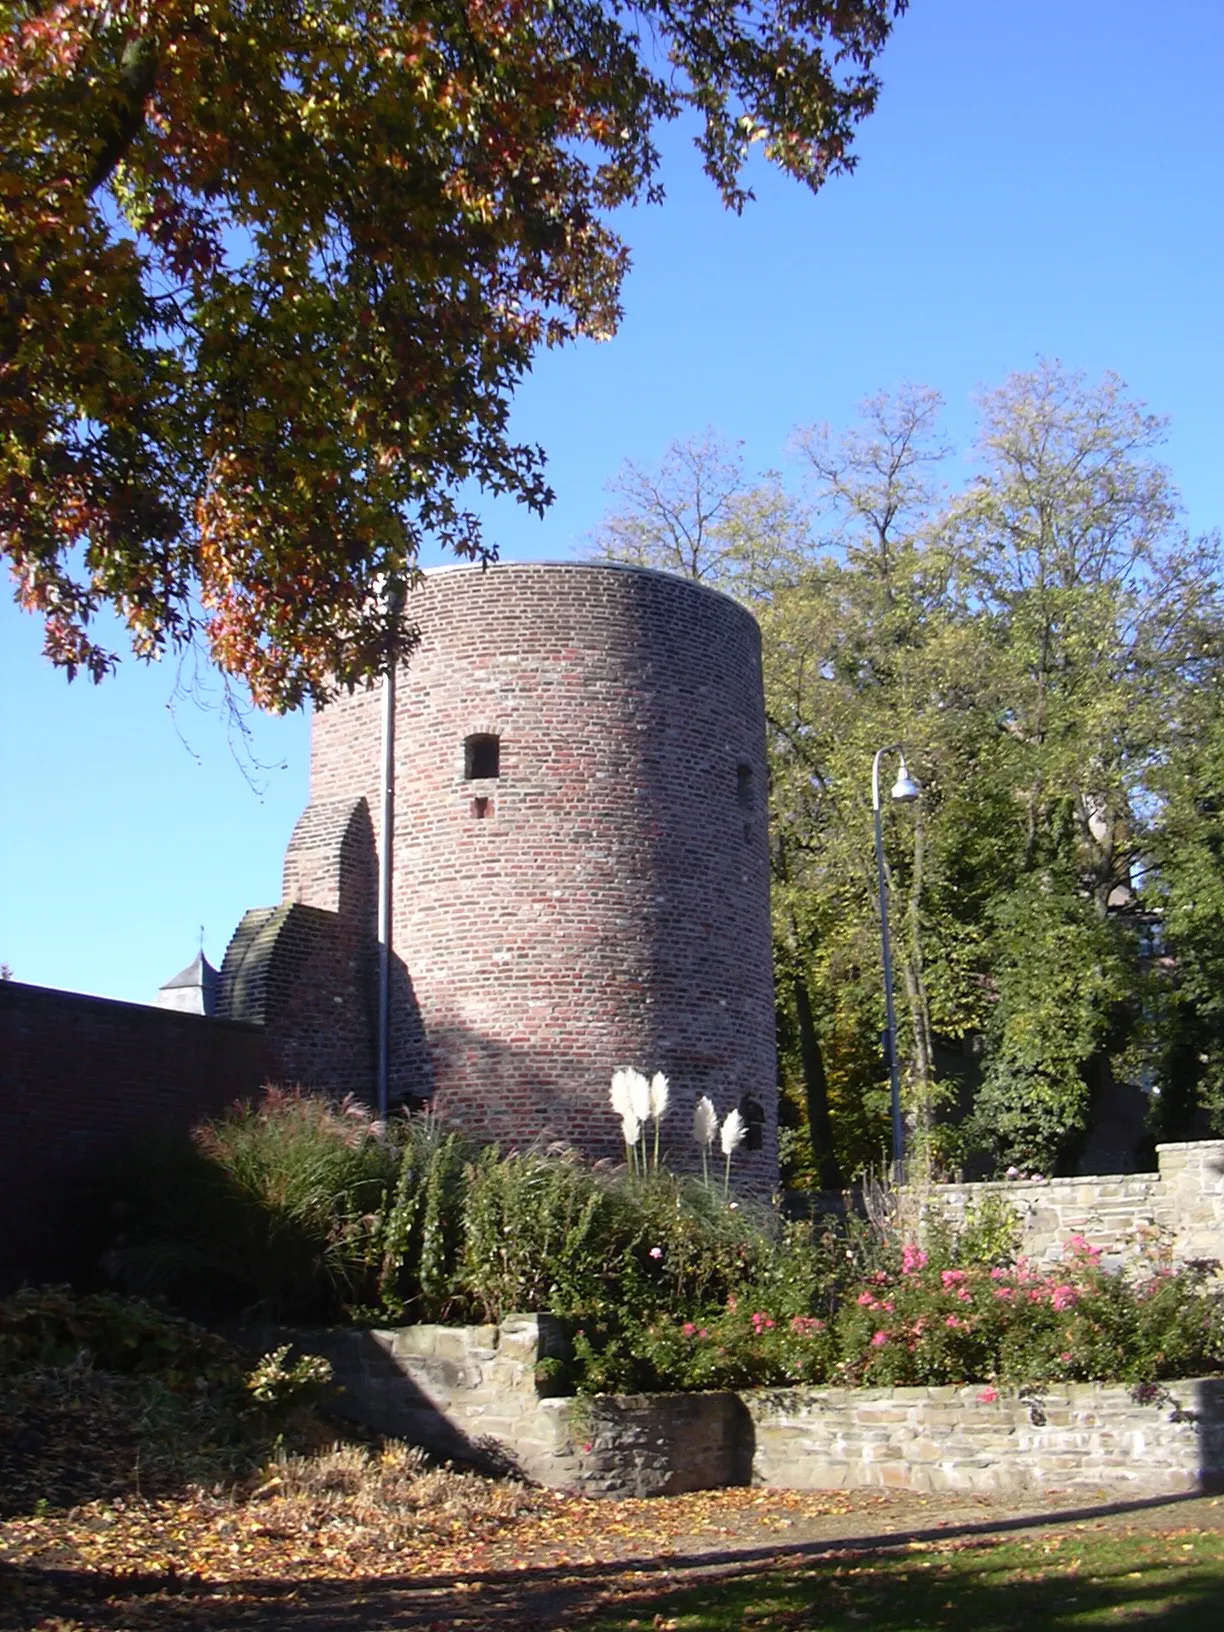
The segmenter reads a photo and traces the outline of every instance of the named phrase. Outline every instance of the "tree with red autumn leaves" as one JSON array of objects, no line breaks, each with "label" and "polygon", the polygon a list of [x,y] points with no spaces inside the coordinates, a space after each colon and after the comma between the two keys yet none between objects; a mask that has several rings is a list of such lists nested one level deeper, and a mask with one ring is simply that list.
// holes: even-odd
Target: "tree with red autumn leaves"
[{"label": "tree with red autumn leaves", "polygon": [[853,166],[852,131],[877,101],[876,59],[905,0],[199,0],[17,0],[0,8],[0,544],[23,606],[43,617],[50,660],[100,679],[117,661],[90,630],[99,607],[117,609],[142,657],[200,640],[221,670],[244,681],[260,705],[284,709],[372,677],[384,663],[386,616],[378,588],[389,577],[410,578],[425,535],[474,560],[488,553],[460,491],[468,480],[542,511],[550,501],[541,449],[513,444],[506,429],[511,394],[539,347],[615,332],[627,251],[607,222],[617,205],[658,197],[659,124],[695,109],[705,169],[730,208],[744,205],[743,167],[753,144],[809,187]]}]

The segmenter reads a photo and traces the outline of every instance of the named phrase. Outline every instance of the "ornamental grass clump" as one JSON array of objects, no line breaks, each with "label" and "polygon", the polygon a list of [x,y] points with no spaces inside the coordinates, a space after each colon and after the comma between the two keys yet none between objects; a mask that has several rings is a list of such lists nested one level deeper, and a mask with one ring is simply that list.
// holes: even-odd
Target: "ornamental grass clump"
[{"label": "ornamental grass clump", "polygon": [[660,1124],[670,1105],[670,1087],[668,1078],[661,1072],[655,1072],[650,1079],[633,1068],[622,1068],[613,1073],[610,1088],[610,1102],[614,1113],[620,1120],[626,1152],[626,1163],[632,1172],[645,1175],[650,1170],[647,1149],[646,1126],[649,1121],[654,1121],[653,1172],[658,1173],[660,1165]]},{"label": "ornamental grass clump", "polygon": [[730,1173],[732,1156],[747,1136],[747,1125],[738,1109],[732,1109],[724,1120],[720,1133],[720,1146],[725,1158],[724,1189],[724,1199],[729,1199],[730,1191]]},{"label": "ornamental grass clump", "polygon": [[101,1200],[118,1237],[105,1259],[110,1274],[126,1292],[165,1295],[194,1313],[225,1313],[256,1307],[278,1319],[337,1319],[348,1304],[375,1302],[380,1256],[374,1227],[399,1171],[399,1149],[368,1109],[349,1098],[338,1103],[297,1089],[266,1088],[257,1104],[237,1104],[225,1116],[198,1126],[189,1138],[156,1139],[125,1157],[100,1180]]},{"label": "ornamental grass clump", "polygon": [[692,1124],[692,1133],[694,1141],[699,1146],[701,1153],[704,1184],[709,1188],[709,1160],[710,1150],[718,1130],[718,1118],[713,1104],[708,1096],[702,1095],[697,1100],[694,1109]]}]

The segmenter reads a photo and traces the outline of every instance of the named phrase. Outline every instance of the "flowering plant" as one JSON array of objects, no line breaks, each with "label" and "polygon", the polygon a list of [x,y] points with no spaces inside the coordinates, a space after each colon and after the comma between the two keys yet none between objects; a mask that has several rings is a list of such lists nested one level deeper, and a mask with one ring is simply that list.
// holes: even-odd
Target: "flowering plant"
[{"label": "flowering plant", "polygon": [[1103,1271],[1099,1251],[1080,1236],[1070,1238],[1061,1263],[1038,1268],[1022,1258],[1013,1264],[937,1268],[916,1247],[903,1248],[897,1272],[883,1272],[839,1308],[835,1321],[838,1352],[836,1380],[863,1385],[1000,1380],[1015,1383],[1055,1380],[1110,1379],[1135,1382],[1217,1368],[1224,1363],[1224,1305],[1218,1297],[1203,1297],[1203,1272],[1162,1266],[1137,1281]]}]

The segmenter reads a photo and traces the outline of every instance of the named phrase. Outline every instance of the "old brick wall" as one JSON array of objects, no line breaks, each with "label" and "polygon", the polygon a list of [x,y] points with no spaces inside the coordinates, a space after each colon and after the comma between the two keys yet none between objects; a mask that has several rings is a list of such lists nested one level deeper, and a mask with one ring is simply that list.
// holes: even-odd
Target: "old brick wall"
[{"label": "old brick wall", "polygon": [[[392,1087],[437,1093],[439,1107],[478,1136],[522,1143],[542,1134],[568,1139],[591,1157],[620,1154],[619,1132],[606,1107],[609,1077],[622,1064],[668,1073],[676,1106],[664,1127],[677,1165],[693,1160],[688,1124],[694,1098],[708,1092],[722,1115],[749,1091],[765,1110],[762,1149],[737,1161],[741,1178],[769,1186],[776,1178],[776,1091],[765,796],[766,776],[759,631],[746,610],[689,580],[616,565],[555,563],[448,569],[429,574],[407,607],[421,641],[399,674],[397,712]],[[358,795],[378,809],[381,700],[374,691],[340,699],[313,721],[311,807]],[[500,738],[499,776],[492,781],[465,781],[464,741],[475,733]]]},{"label": "old brick wall", "polygon": [[92,1263],[102,1245],[97,1220],[77,1217],[81,1178],[95,1161],[154,1131],[187,1128],[239,1098],[254,1096],[270,1071],[265,1040],[258,1028],[179,1012],[4,981],[0,983],[0,1288],[70,1273]]}]

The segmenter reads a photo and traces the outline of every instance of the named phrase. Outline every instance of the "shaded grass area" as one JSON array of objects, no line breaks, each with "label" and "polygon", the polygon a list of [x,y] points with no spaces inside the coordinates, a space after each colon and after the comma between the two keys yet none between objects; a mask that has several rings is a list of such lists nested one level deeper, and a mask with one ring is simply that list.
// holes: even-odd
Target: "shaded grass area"
[{"label": "shaded grass area", "polygon": [[1007,1540],[989,1535],[909,1542],[894,1554],[849,1547],[769,1573],[741,1572],[693,1589],[646,1597],[599,1614],[592,1624],[607,1632],[646,1626],[673,1632],[737,1632],[744,1628],[793,1629],[797,1632],[854,1632],[866,1625],[884,1632],[916,1632],[942,1628],[979,1632],[1018,1632],[1025,1628],[1084,1628],[1132,1624],[1218,1632],[1224,1625],[1224,1533],[1188,1526],[1152,1532],[1081,1525]]}]

